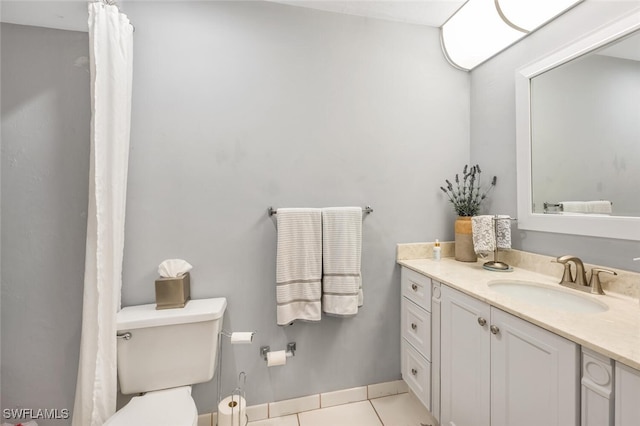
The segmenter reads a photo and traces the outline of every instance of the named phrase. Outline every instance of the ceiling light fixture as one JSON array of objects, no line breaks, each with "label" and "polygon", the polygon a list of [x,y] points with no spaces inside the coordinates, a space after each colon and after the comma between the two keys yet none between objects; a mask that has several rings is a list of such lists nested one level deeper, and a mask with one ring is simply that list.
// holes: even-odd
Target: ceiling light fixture
[{"label": "ceiling light fixture", "polygon": [[583,0],[468,0],[441,28],[441,44],[445,56],[453,66],[465,70],[471,70],[493,56]]}]

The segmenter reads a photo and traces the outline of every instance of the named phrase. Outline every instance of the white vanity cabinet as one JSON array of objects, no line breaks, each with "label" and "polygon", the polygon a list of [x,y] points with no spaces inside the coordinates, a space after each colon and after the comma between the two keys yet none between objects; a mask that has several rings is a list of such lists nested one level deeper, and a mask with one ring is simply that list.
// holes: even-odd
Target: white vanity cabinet
[{"label": "white vanity cabinet", "polygon": [[402,267],[401,272],[401,334],[402,338],[401,347],[401,363],[402,377],[412,391],[427,408],[431,411],[431,279],[412,270]]},{"label": "white vanity cabinet", "polygon": [[574,343],[442,284],[441,289],[441,375],[440,416],[442,426],[577,426],[579,422],[579,347]]},{"label": "white vanity cabinet", "polygon": [[640,425],[640,371],[633,369],[616,361],[615,368],[615,426],[635,426]]}]

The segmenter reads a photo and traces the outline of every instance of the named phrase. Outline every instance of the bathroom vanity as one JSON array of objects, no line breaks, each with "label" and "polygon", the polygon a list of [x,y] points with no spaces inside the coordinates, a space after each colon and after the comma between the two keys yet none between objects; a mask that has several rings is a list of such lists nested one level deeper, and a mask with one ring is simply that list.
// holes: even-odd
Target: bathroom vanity
[{"label": "bathroom vanity", "polygon": [[[518,425],[634,426],[640,424],[640,406],[637,399],[640,394],[640,307],[637,299],[609,291],[606,296],[593,295],[559,287],[555,272],[558,265],[546,265],[551,258],[535,255],[539,264],[544,263],[545,274],[516,266],[513,272],[495,272],[482,269],[482,262],[466,263],[447,258],[438,261],[422,258],[402,258],[399,247],[398,261],[401,267],[402,323],[402,376],[414,393],[443,425],[503,426]],[[510,286],[531,286],[532,290],[516,288]]]}]

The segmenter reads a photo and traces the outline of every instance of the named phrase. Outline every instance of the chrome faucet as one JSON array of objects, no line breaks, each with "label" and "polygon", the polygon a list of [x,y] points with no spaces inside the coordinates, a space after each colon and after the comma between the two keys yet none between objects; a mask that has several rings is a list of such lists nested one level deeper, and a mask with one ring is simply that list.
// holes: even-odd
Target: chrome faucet
[{"label": "chrome faucet", "polygon": [[[588,283],[587,281],[585,268],[582,260],[575,256],[569,255],[564,255],[556,259],[556,262],[564,265],[564,272],[560,284],[574,289],[601,295],[605,294],[602,288],[599,275],[602,272],[608,273],[613,275],[617,275],[617,272],[601,268],[593,268]],[[575,280],[572,276],[570,263],[574,263],[576,267],[576,275]]]}]

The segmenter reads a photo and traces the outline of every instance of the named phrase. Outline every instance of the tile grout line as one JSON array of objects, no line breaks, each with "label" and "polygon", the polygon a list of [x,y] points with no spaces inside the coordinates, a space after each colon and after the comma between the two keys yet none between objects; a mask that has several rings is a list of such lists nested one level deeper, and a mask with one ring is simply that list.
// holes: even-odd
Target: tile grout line
[{"label": "tile grout line", "polygon": [[376,409],[374,404],[371,401],[371,399],[367,399],[367,400],[373,409],[380,422],[381,425],[384,426],[384,423],[382,419]]}]

